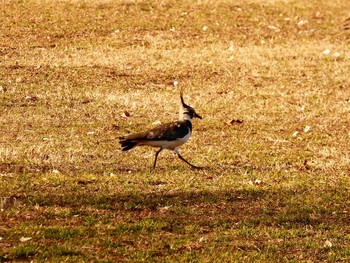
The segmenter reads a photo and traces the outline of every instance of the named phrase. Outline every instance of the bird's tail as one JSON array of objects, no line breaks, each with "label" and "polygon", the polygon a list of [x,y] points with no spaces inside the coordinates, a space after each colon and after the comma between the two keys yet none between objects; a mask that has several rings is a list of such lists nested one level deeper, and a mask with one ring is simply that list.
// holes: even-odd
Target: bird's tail
[{"label": "bird's tail", "polygon": [[137,146],[138,143],[136,141],[129,139],[124,138],[126,137],[121,137],[119,141],[119,142],[121,145],[122,149],[120,150],[125,151],[126,151],[131,149]]}]

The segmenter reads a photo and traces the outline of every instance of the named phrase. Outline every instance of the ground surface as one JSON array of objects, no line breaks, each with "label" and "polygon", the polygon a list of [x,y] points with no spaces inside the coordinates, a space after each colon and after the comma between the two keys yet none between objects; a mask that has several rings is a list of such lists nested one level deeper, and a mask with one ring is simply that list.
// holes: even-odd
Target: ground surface
[{"label": "ground surface", "polygon": [[[19,1],[0,1],[0,261],[69,262],[110,262],[123,261],[174,262],[350,262],[350,123],[350,7],[347,1],[82,1]],[[176,120],[179,103],[179,87],[184,89],[186,102],[194,107],[204,120],[195,120],[193,136],[180,150],[183,156],[204,169],[193,170],[170,153],[161,152],[155,172],[151,170],[155,149],[142,148],[120,153],[117,137],[152,127],[155,123]]]}]

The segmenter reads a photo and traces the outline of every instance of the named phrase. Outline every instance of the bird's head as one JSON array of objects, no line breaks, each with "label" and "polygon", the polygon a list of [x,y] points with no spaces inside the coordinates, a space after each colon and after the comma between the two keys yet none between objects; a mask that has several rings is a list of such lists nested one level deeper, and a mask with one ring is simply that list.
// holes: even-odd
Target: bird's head
[{"label": "bird's head", "polygon": [[190,122],[193,118],[197,118],[202,119],[202,117],[198,114],[196,112],[191,106],[187,105],[184,101],[182,92],[181,91],[180,96],[181,102],[179,114],[180,116],[178,117],[182,120],[190,120]]}]

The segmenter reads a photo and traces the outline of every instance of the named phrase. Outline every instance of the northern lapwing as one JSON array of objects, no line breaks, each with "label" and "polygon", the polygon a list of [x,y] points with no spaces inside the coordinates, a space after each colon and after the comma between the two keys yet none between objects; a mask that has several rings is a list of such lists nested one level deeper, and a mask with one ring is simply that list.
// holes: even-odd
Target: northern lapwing
[{"label": "northern lapwing", "polygon": [[143,132],[137,133],[132,134],[124,137],[121,137],[119,142],[122,148],[122,151],[126,151],[131,149],[137,146],[147,146],[156,147],[160,149],[155,153],[155,157],[153,165],[153,170],[156,166],[157,158],[160,152],[164,150],[169,150],[174,151],[181,160],[185,162],[193,168],[200,168],[190,163],[181,156],[177,148],[185,143],[189,140],[192,130],[192,119],[197,118],[202,119],[202,117],[196,113],[196,111],[190,105],[185,104],[181,91],[180,95],[181,103],[179,113],[179,120],[173,122],[162,124],[156,127]]}]

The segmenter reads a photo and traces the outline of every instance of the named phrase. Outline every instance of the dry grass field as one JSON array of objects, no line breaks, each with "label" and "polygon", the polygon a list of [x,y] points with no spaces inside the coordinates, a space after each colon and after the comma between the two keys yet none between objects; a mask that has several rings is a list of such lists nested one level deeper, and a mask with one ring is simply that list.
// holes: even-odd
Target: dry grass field
[{"label": "dry grass field", "polygon": [[[0,261],[65,262],[350,262],[350,6],[347,0],[296,1],[280,0],[219,0],[148,1],[140,0],[9,0],[0,2]],[[193,121],[194,130],[190,141],[179,149],[184,158],[204,169],[194,171],[170,152],[161,152],[156,170],[150,170],[156,149],[141,147],[125,153],[120,151],[117,137],[153,127],[156,123],[177,120],[180,88],[184,89],[185,99],[204,119]]]}]

